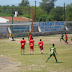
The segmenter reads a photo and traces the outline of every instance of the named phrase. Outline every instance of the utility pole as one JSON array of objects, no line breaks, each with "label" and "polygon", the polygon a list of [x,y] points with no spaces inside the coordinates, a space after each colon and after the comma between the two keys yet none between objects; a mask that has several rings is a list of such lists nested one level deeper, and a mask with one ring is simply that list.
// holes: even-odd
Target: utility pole
[{"label": "utility pole", "polygon": [[32,10],[32,33],[33,31],[33,8]]},{"label": "utility pole", "polygon": [[36,21],[36,0],[35,1],[35,23]]},{"label": "utility pole", "polygon": [[13,32],[13,7],[12,9],[12,34]]},{"label": "utility pole", "polygon": [[65,20],[65,2],[64,4],[64,22]]},{"label": "utility pole", "polygon": [[29,23],[30,21],[30,4],[29,6]]}]

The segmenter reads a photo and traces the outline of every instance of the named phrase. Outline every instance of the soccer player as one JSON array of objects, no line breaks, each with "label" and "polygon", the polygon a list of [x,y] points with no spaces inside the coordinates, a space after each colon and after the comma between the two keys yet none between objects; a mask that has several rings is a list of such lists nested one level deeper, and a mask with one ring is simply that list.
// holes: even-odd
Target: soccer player
[{"label": "soccer player", "polygon": [[68,40],[67,33],[65,33],[65,43],[67,44],[68,43],[67,40]]},{"label": "soccer player", "polygon": [[56,63],[57,61],[57,59],[55,53],[57,54],[56,52],[56,48],[55,48],[53,43],[53,47],[50,48],[50,58],[49,56],[47,60],[46,61],[46,62],[50,59],[52,55],[55,57]]},{"label": "soccer player", "polygon": [[41,51],[41,54],[43,54],[43,42],[40,38],[40,42],[39,40],[38,45]]},{"label": "soccer player", "polygon": [[10,39],[11,37],[14,42],[14,40],[13,35],[14,34],[10,33]]},{"label": "soccer player", "polygon": [[31,50],[32,50],[32,54],[33,54],[34,48],[34,41],[32,37],[30,41],[29,39],[30,50],[30,54],[31,54]]},{"label": "soccer player", "polygon": [[63,33],[62,32],[61,34],[60,43],[62,38],[63,42],[64,40],[63,36],[64,37]]},{"label": "soccer player", "polygon": [[29,36],[29,41],[30,41],[32,37],[31,32]]},{"label": "soccer player", "polygon": [[29,36],[31,32],[30,33],[28,29],[27,35],[28,33],[28,39],[29,41]]},{"label": "soccer player", "polygon": [[24,56],[24,52],[26,41],[25,39],[24,41],[24,38],[20,41],[21,45],[21,54],[22,56],[22,51],[23,49],[23,54]]}]

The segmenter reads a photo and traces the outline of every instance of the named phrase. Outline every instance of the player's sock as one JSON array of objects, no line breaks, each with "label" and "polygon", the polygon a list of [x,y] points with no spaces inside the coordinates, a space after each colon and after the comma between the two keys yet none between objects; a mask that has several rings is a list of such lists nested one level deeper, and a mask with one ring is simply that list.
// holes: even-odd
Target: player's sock
[{"label": "player's sock", "polygon": [[31,55],[31,51],[30,49],[30,53]]},{"label": "player's sock", "polygon": [[41,53],[42,55],[42,51],[41,49]]},{"label": "player's sock", "polygon": [[32,53],[33,55],[33,50]]},{"label": "player's sock", "polygon": [[56,62],[57,62],[57,58],[55,57]]},{"label": "player's sock", "polygon": [[22,55],[22,51],[21,49],[21,53]]},{"label": "player's sock", "polygon": [[42,52],[43,54],[43,49]]},{"label": "player's sock", "polygon": [[24,51],[23,49],[23,53],[24,55]]},{"label": "player's sock", "polygon": [[47,61],[51,58],[49,57],[48,57]]}]

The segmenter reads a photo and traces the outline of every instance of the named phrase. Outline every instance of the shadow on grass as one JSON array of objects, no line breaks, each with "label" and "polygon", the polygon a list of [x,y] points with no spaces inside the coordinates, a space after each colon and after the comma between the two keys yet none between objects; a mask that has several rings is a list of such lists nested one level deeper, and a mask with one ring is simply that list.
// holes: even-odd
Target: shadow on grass
[{"label": "shadow on grass", "polygon": [[49,63],[64,63],[62,62],[46,62]]},{"label": "shadow on grass", "polygon": [[58,63],[64,63],[62,62],[55,62]]}]

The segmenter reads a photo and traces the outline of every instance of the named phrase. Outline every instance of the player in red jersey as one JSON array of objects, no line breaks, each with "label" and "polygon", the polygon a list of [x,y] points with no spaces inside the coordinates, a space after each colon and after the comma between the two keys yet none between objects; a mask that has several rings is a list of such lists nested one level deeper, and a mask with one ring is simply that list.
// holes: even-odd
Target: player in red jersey
[{"label": "player in red jersey", "polygon": [[23,49],[23,53],[24,55],[25,44],[26,44],[26,40],[24,40],[24,38],[20,41],[21,45],[21,54],[22,56],[22,51]]},{"label": "player in red jersey", "polygon": [[68,43],[67,40],[68,40],[67,33],[65,33],[65,43],[67,44]]},{"label": "player in red jersey", "polygon": [[40,38],[40,42],[39,40],[38,44],[41,51],[41,54],[43,54],[43,42]]},{"label": "player in red jersey", "polygon": [[31,51],[32,49],[32,53],[33,55],[34,47],[34,41],[32,37],[30,41],[29,40],[30,49],[30,53],[31,55]]},{"label": "player in red jersey", "polygon": [[30,32],[29,39],[30,41],[32,37],[31,33]]}]

